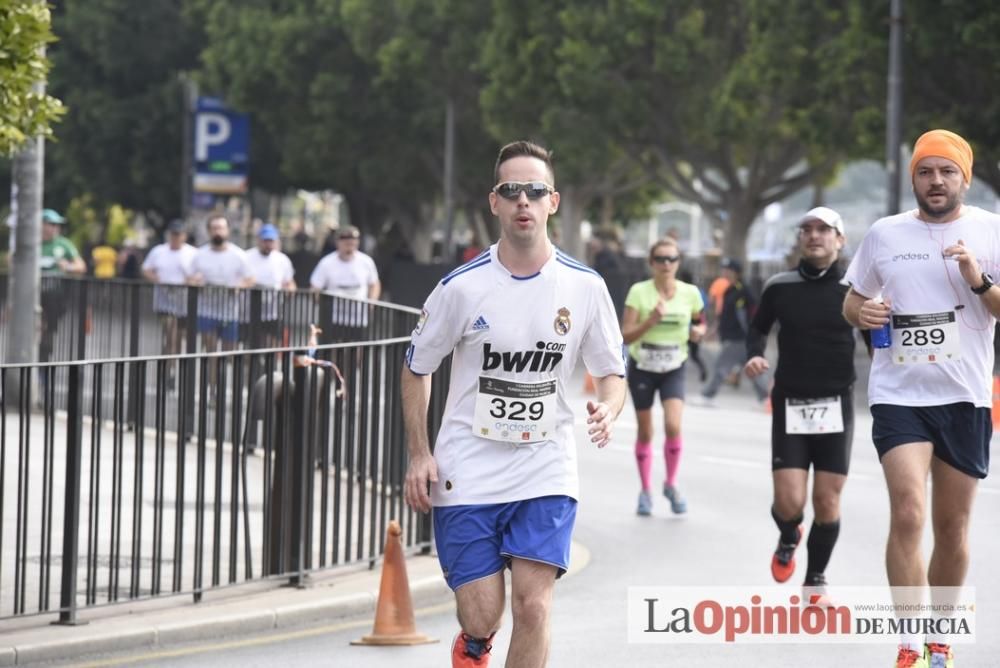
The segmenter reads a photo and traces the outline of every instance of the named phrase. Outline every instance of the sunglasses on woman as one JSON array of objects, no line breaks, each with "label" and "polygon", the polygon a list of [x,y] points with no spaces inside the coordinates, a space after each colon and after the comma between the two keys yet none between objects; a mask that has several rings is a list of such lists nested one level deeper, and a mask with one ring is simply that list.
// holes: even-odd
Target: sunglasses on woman
[{"label": "sunglasses on woman", "polygon": [[496,185],[492,191],[501,197],[508,200],[517,200],[523,191],[529,200],[537,200],[552,193],[553,189],[547,184],[543,182],[536,181],[532,182],[506,182]]},{"label": "sunglasses on woman", "polygon": [[654,255],[651,259],[654,263],[663,264],[676,262],[680,260],[680,255]]}]

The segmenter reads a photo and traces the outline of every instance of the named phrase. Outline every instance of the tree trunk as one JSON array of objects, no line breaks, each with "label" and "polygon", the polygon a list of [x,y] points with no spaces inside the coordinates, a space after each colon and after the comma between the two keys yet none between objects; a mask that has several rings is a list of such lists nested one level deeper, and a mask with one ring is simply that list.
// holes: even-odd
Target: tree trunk
[{"label": "tree trunk", "polygon": [[723,251],[726,256],[734,258],[745,264],[747,252],[746,243],[750,227],[754,221],[758,211],[752,207],[739,205],[729,209],[725,227],[725,235],[723,239]]},{"label": "tree trunk", "polygon": [[583,217],[583,208],[577,197],[574,187],[570,187],[560,190],[561,196],[558,219],[559,231],[558,238],[553,240],[560,248],[570,255],[576,258],[583,258],[583,246],[580,229]]},{"label": "tree trunk", "polygon": [[397,229],[402,232],[404,238],[417,263],[430,264],[433,260],[433,242],[432,233],[434,226],[432,217],[428,216],[417,219],[411,216],[397,218]]},{"label": "tree trunk", "polygon": [[600,227],[604,229],[610,228],[614,222],[615,202],[615,196],[609,192],[605,192],[602,197],[601,216]]},{"label": "tree trunk", "polygon": [[[44,140],[34,139],[26,143],[24,147],[16,156],[13,163],[12,180],[16,188],[16,205],[17,209],[15,243],[11,261],[8,306],[6,363],[14,364],[35,362],[37,352],[37,319],[40,285],[39,261],[40,253],[41,212],[43,199],[43,182]],[[7,378],[16,379],[18,375],[11,373]],[[16,394],[7,394],[9,402]],[[6,388],[15,393],[18,388]]]}]

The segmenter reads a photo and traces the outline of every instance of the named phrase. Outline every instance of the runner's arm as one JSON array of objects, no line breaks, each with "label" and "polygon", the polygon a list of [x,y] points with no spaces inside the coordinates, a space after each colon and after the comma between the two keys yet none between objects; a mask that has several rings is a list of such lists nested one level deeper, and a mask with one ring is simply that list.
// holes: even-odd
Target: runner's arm
[{"label": "runner's arm", "polygon": [[409,461],[404,488],[404,497],[407,504],[418,511],[427,512],[432,508],[427,484],[437,482],[437,467],[430,450],[427,432],[427,414],[431,389],[431,374],[421,376],[414,373],[405,364],[401,373],[401,390],[406,438]]},{"label": "runner's arm", "polygon": [[656,309],[652,310],[649,316],[640,322],[639,313],[634,307],[626,306],[623,314],[622,335],[625,344],[630,344],[638,340],[655,325],[658,323],[662,316]]}]

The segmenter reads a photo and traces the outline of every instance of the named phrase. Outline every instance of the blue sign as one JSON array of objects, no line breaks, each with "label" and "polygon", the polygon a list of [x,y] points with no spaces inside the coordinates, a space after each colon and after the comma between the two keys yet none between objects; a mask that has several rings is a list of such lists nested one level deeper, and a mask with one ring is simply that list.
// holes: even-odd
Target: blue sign
[{"label": "blue sign", "polygon": [[229,110],[218,98],[200,97],[197,102],[194,119],[194,156],[195,168],[194,191],[222,194],[241,194],[246,192],[249,157],[249,119],[247,115]]}]

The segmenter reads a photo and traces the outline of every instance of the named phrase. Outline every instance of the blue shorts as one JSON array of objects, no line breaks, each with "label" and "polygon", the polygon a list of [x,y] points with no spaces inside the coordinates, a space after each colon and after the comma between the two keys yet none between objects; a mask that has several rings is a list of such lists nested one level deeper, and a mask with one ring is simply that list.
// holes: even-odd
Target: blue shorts
[{"label": "blue shorts", "polygon": [[665,373],[656,373],[642,370],[638,368],[634,359],[629,358],[627,376],[628,385],[635,410],[646,410],[651,409],[658,391],[661,402],[671,399],[678,399],[683,400],[685,396],[685,383],[686,361],[678,368]]},{"label": "blue shorts", "polygon": [[206,333],[215,334],[222,340],[228,342],[236,342],[239,340],[240,328],[239,323],[235,321],[226,321],[202,316],[198,316],[197,324],[199,333],[208,334]]},{"label": "blue shorts", "polygon": [[876,404],[870,407],[873,419],[872,437],[880,459],[890,450],[899,445],[918,442],[932,442],[934,456],[956,469],[970,476],[981,479],[987,476],[989,465],[989,452],[992,429],[991,410],[964,402],[939,406],[914,407],[885,404]]},{"label": "blue shorts", "polygon": [[444,506],[433,508],[435,540],[440,564],[449,587],[454,591],[463,585],[499,572],[515,557],[550,564],[558,569],[557,578],[568,569],[572,531],[576,518],[577,501],[567,496],[547,496],[500,504]]}]

